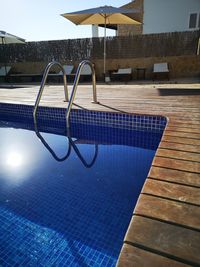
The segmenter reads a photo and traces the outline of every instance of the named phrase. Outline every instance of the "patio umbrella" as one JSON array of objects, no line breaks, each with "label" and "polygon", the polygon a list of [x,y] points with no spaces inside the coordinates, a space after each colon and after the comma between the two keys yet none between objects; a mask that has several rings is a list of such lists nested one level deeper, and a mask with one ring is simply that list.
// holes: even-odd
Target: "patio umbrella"
[{"label": "patio umbrella", "polygon": [[[3,45],[7,44],[16,43],[25,43],[25,40],[21,38],[14,35],[8,33],[4,31],[0,31],[0,45],[3,44]],[[5,71],[7,75],[6,63],[5,64]]]},{"label": "patio umbrella", "polygon": [[141,23],[126,15],[127,14],[132,14],[138,12],[138,11],[134,9],[130,9],[120,8],[109,6],[104,6],[100,7],[94,8],[68,13],[62,14],[63,17],[66,18],[72,22],[77,25],[84,25],[99,24],[103,24],[104,26],[104,78],[106,74],[106,25],[113,24],[141,24]]}]

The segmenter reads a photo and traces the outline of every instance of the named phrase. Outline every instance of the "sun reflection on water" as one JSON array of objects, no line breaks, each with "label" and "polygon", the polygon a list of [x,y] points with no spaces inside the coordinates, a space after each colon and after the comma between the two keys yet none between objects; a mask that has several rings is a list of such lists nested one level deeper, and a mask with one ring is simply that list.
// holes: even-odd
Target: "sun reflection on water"
[{"label": "sun reflection on water", "polygon": [[27,175],[28,173],[29,161],[27,153],[25,153],[25,151],[11,148],[13,149],[7,149],[4,153],[4,155],[0,163],[1,167],[1,169],[0,174],[1,172],[0,178],[1,178],[8,184],[13,186],[22,184],[25,180],[27,180],[29,176]]},{"label": "sun reflection on water", "polygon": [[17,168],[21,167],[24,163],[24,159],[23,155],[18,152],[13,151],[13,152],[8,153],[6,157],[6,165],[10,167],[11,168]]}]

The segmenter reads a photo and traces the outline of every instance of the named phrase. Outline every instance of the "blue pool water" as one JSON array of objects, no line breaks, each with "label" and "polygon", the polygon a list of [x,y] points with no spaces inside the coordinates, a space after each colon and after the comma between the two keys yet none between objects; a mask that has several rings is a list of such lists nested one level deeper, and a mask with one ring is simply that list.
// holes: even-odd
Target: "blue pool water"
[{"label": "blue pool water", "polygon": [[6,121],[1,118],[0,125],[0,256],[0,266],[47,266],[115,266],[132,213],[161,137],[162,132],[151,132],[118,128],[111,128],[110,126],[71,124],[71,137],[67,138],[61,129],[42,130],[36,133],[31,124],[17,121]]}]

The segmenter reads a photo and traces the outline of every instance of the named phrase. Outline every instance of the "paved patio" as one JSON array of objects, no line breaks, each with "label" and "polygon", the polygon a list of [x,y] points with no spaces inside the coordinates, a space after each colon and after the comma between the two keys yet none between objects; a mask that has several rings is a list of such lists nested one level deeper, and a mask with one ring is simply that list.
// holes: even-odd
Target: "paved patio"
[{"label": "paved patio", "polygon": [[[163,84],[155,83],[125,84],[117,84],[97,85],[97,90],[99,105],[91,103],[92,97],[92,89],[91,85],[79,85],[74,108],[81,108],[97,110],[146,114],[154,114],[167,116],[169,120],[146,181],[134,211],[119,259],[118,266],[200,266],[200,155],[200,84],[196,81],[185,80],[180,83],[174,82]],[[25,88],[15,88],[14,86],[9,89],[0,88],[0,102],[13,103],[20,103],[33,105],[39,88],[36,84]],[[48,106],[67,107],[66,102],[63,102],[64,97],[63,86],[46,86],[40,105]]]}]

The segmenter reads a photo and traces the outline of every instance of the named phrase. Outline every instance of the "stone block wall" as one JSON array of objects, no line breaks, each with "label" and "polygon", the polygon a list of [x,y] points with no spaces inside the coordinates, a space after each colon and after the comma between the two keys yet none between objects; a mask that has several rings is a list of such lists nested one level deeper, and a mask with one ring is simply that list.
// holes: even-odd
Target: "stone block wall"
[{"label": "stone block wall", "polygon": [[169,67],[170,75],[170,79],[183,78],[195,77],[199,77],[200,79],[200,56],[194,55],[191,55],[187,56],[177,56],[157,57],[139,58],[129,59],[131,60],[126,59],[120,60],[116,59],[110,60],[109,64],[111,69],[120,68],[127,68],[131,67],[133,71],[133,80],[137,79],[136,74],[136,68],[145,68],[146,70],[146,79],[152,79],[153,75],[152,76],[154,62],[155,63],[160,63],[167,62]]},{"label": "stone block wall", "polygon": [[[170,74],[170,79],[183,78],[196,77],[200,77],[200,56],[192,55],[187,56],[179,56],[157,57],[152,57],[125,59],[109,59],[107,62],[107,66],[109,70],[115,70],[119,68],[132,68],[133,72],[132,79],[135,80],[137,79],[136,74],[136,68],[146,68],[146,80],[152,79],[153,64],[158,63],[167,62],[169,66]],[[23,63],[13,63],[12,68],[13,72],[27,73],[37,73],[39,74],[43,72],[47,63],[43,62],[27,62]],[[102,72],[103,68],[103,59],[96,59],[92,61],[95,65],[95,69],[98,80],[103,80]],[[76,69],[80,61],[76,61],[74,64]],[[55,71],[57,69],[52,69]]]},{"label": "stone block wall", "polygon": [[142,23],[139,25],[118,25],[117,30],[117,35],[120,36],[131,36],[139,34],[142,34],[143,30],[143,24],[144,6],[144,1],[142,0],[136,0],[134,1],[122,6],[124,8],[131,9],[135,9],[139,11],[131,16],[131,17],[136,20],[140,22]]}]

